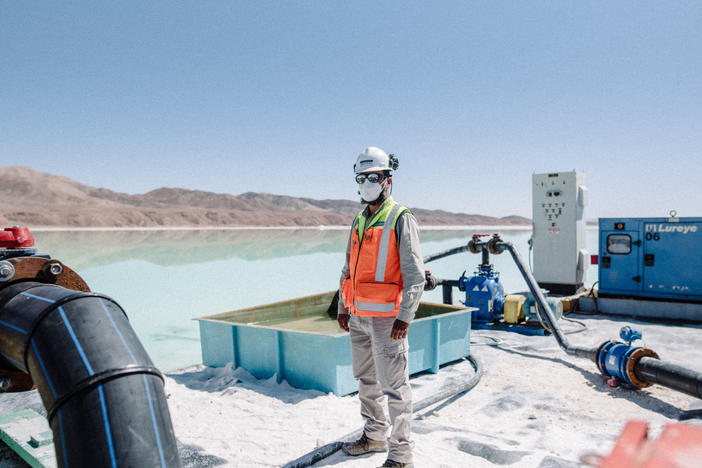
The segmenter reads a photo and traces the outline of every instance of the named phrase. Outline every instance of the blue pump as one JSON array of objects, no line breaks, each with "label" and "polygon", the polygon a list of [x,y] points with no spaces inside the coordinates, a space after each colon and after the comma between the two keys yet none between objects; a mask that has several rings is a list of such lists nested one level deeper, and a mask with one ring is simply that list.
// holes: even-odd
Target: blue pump
[{"label": "blue pump", "polygon": [[466,277],[464,273],[459,279],[458,286],[459,290],[466,293],[465,305],[479,309],[473,312],[472,317],[472,322],[492,322],[502,318],[505,298],[504,289],[502,284],[499,280],[499,273],[495,271],[492,265],[488,264],[482,264],[478,268],[474,276]]}]

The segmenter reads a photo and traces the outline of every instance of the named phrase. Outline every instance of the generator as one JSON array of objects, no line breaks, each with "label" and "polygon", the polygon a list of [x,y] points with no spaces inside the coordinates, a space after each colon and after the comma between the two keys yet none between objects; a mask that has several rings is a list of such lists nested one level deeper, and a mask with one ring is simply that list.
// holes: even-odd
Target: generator
[{"label": "generator", "polygon": [[624,296],[657,299],[670,299],[691,302],[702,302],[702,218],[678,217],[673,211],[669,218],[599,218],[599,271],[598,275],[600,295]]}]

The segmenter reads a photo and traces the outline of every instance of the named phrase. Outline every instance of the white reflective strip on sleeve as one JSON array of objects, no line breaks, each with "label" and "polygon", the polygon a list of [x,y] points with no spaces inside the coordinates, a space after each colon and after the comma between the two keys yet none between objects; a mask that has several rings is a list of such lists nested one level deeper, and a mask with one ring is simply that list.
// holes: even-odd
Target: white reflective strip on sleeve
[{"label": "white reflective strip on sleeve", "polygon": [[396,204],[391,210],[385,220],[381,237],[378,254],[375,276],[375,282],[385,282],[385,273],[389,250],[390,236],[394,219],[401,205]]},{"label": "white reflective strip on sleeve", "polygon": [[355,306],[357,310],[373,312],[388,313],[393,312],[395,308],[395,302],[387,303],[371,303],[358,301],[354,301]]}]

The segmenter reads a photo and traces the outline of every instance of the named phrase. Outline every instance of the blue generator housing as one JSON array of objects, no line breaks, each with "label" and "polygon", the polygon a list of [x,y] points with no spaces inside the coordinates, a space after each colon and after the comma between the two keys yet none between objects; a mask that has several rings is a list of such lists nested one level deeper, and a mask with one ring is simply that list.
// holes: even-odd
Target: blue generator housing
[{"label": "blue generator housing", "polygon": [[603,294],[700,302],[702,298],[702,218],[599,218],[599,293]]}]

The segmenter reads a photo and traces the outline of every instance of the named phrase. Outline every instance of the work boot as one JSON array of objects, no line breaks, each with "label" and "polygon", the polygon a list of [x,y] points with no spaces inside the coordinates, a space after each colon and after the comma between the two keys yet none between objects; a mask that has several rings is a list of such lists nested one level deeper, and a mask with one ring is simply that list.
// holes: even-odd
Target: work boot
[{"label": "work boot", "polygon": [[399,462],[389,459],[387,459],[379,468],[412,468],[414,467],[413,463],[405,463]]},{"label": "work boot", "polygon": [[343,451],[347,454],[352,456],[356,456],[372,452],[385,452],[387,449],[387,442],[370,439],[364,433],[357,441],[344,443],[342,446]]}]

